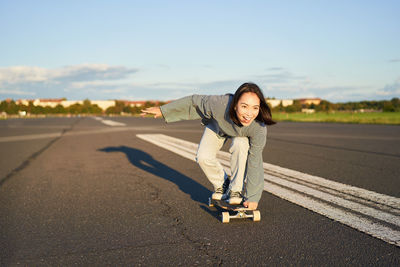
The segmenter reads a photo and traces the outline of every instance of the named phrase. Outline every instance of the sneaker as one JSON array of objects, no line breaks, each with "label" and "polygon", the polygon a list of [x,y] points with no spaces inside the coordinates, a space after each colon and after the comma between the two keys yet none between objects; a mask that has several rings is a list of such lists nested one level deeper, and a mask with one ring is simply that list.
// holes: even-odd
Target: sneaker
[{"label": "sneaker", "polygon": [[215,190],[215,191],[212,195],[212,199],[216,200],[220,200],[224,198],[224,196],[226,196],[228,189],[229,191],[230,177],[227,177],[225,180],[223,185]]},{"label": "sneaker", "polygon": [[214,193],[213,193],[211,198],[214,200],[221,200],[224,193],[224,191],[222,187],[218,188],[217,188]]},{"label": "sneaker", "polygon": [[238,205],[242,203],[243,199],[243,198],[240,192],[233,192],[231,191],[229,195],[228,203],[232,205]]}]

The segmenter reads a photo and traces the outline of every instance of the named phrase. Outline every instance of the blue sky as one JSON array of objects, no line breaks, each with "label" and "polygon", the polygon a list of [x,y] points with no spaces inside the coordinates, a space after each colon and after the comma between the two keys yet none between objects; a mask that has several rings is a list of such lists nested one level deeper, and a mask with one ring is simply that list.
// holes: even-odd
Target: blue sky
[{"label": "blue sky", "polygon": [[400,96],[400,1],[393,0],[359,1],[286,0],[278,1],[225,1],[155,1],[100,1],[39,1],[1,0],[0,8],[0,99],[10,98],[17,99],[54,98],[65,97],[70,100],[90,99],[95,100],[117,99],[138,100],[150,99],[169,100],[192,94],[223,94],[234,91],[245,81],[255,82],[263,89],[265,96],[283,99],[311,97],[319,97],[334,102],[389,99]]}]

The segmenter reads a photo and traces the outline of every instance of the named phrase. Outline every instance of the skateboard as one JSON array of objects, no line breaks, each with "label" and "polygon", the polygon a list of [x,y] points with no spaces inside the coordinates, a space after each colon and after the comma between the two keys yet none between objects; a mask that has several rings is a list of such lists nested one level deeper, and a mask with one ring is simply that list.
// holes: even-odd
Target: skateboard
[{"label": "skateboard", "polygon": [[243,206],[244,205],[232,205],[223,200],[216,200],[209,198],[209,204],[208,202],[209,207],[211,207],[215,206],[227,211],[222,211],[221,213],[221,217],[222,223],[229,223],[231,219],[235,219],[252,218],[253,221],[260,221],[261,219],[261,215],[259,210],[252,210]]}]

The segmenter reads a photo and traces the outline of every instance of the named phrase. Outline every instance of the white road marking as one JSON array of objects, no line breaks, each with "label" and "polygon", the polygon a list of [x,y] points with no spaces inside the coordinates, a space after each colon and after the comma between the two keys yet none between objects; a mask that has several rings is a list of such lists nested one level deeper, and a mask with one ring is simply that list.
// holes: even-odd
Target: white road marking
[{"label": "white road marking", "polygon": [[150,131],[155,129],[151,127],[116,127],[118,128],[112,127],[108,127],[106,128],[101,128],[90,130],[79,131],[65,132],[64,134],[60,132],[58,133],[36,134],[27,135],[11,136],[0,137],[0,143],[5,142],[15,142],[33,140],[40,139],[55,138],[63,136],[63,137],[72,136],[88,135],[108,133],[118,132],[131,131]]},{"label": "white road marking", "polygon": [[[264,163],[264,180],[265,178],[264,190],[284,199],[322,215],[392,244],[400,247],[400,199],[395,197],[382,194],[329,180],[319,177],[280,167],[272,164]],[[138,134],[137,137],[178,154],[188,159],[195,161],[198,144],[160,134]],[[228,173],[230,172],[229,163],[230,154],[226,152],[220,151],[217,156],[222,165]]]},{"label": "white road marking", "polygon": [[0,142],[12,142],[19,141],[32,140],[39,139],[54,138],[59,137],[63,134],[61,133],[50,133],[46,134],[34,134],[28,135],[12,136],[0,137]]},{"label": "white road marking", "polygon": [[[63,136],[75,135],[92,134],[110,132],[117,131],[134,130],[139,128],[137,127],[125,127],[123,128],[115,128],[115,130],[111,129],[102,129],[86,131],[68,132],[64,134],[60,132],[56,133],[34,134],[29,135],[11,136],[0,137],[0,143],[3,142],[10,142],[41,139],[51,138],[55,138]],[[93,119],[97,120],[109,126],[127,126],[125,125],[127,124],[109,120],[104,120],[103,118],[99,117],[93,117]]]},{"label": "white road marking", "polygon": [[95,119],[109,126],[114,126],[112,127],[119,126],[126,126],[126,124],[124,123],[114,121],[110,120],[106,120],[100,117],[92,117]]}]

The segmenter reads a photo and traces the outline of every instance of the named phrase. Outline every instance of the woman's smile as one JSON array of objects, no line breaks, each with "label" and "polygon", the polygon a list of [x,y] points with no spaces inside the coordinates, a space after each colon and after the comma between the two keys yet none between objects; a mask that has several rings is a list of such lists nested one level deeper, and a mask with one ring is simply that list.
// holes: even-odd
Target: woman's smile
[{"label": "woman's smile", "polygon": [[236,107],[235,108],[237,117],[243,126],[249,126],[256,117],[258,116],[260,107],[260,100],[257,95],[257,94],[250,92],[246,92],[248,93],[243,93],[238,102]]}]

